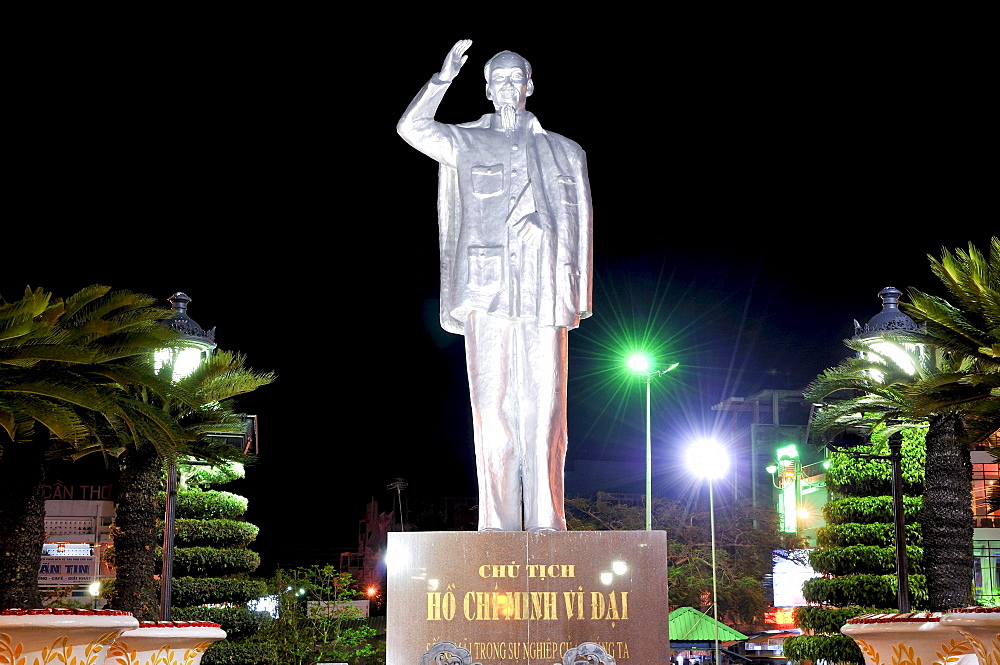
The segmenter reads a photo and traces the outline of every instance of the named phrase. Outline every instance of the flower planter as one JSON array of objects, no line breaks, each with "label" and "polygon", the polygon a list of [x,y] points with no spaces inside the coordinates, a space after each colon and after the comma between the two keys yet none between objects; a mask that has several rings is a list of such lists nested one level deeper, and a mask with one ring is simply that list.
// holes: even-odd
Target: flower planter
[{"label": "flower planter", "polygon": [[867,665],[975,665],[977,660],[969,639],[954,628],[941,622],[942,612],[916,612],[901,614],[871,614],[854,617],[840,631],[855,640],[863,654]]},{"label": "flower planter", "polygon": [[217,623],[198,621],[143,621],[138,628],[123,633],[108,650],[106,665],[198,665],[204,653],[214,642],[225,639],[226,634]]},{"label": "flower planter", "polygon": [[0,612],[0,665],[104,665],[109,647],[120,634],[136,627],[140,624],[130,613],[105,610],[40,609],[36,610],[11,609]]},{"label": "flower planter", "polygon": [[969,640],[979,660],[980,665],[1000,665],[1000,607],[974,607],[955,609],[945,614],[941,620],[941,624],[954,629]]}]

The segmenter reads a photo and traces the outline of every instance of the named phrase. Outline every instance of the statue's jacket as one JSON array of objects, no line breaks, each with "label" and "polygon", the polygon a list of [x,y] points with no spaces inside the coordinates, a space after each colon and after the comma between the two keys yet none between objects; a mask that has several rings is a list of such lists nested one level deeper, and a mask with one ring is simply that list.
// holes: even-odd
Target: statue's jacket
[{"label": "statue's jacket", "polygon": [[[544,129],[533,115],[525,112],[520,128],[508,134],[494,128],[497,114],[487,114],[475,122],[453,125],[434,121],[435,113],[450,84],[434,77],[416,96],[396,126],[399,133],[409,144],[439,162],[438,208],[441,275],[441,324],[444,329],[460,335],[469,312],[479,311],[516,320],[534,321],[535,325],[574,328],[591,313],[592,261],[591,251],[592,211],[585,153],[576,142]],[[541,228],[540,237],[522,239],[516,231],[527,223]]]}]

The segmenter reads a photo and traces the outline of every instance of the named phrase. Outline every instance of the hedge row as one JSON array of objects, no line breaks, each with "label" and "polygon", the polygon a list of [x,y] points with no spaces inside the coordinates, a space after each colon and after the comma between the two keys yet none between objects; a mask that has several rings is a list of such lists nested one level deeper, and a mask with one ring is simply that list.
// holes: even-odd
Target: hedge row
[{"label": "hedge row", "polygon": [[[806,581],[802,588],[804,599],[811,603],[831,605],[839,607],[864,604],[882,607],[897,607],[897,588],[895,575],[860,574],[841,578],[818,577]],[[924,575],[909,575],[910,598],[913,605],[919,607],[926,603],[928,597]]]},{"label": "hedge row", "polygon": [[871,607],[865,608],[859,607],[834,608],[815,606],[799,606],[795,610],[796,625],[805,631],[820,634],[840,634],[840,630],[850,619],[860,615],[879,612],[888,613],[897,611],[890,609],[881,610]]},{"label": "hedge row", "polygon": [[[177,493],[176,505],[176,518],[203,519],[239,519],[245,514],[248,504],[248,498],[227,492],[215,491],[184,490]],[[158,498],[160,505],[164,505],[165,493],[160,491]]]},{"label": "hedge row", "polygon": [[[894,524],[884,523],[861,524],[855,523],[846,523],[844,524],[830,524],[820,528],[817,532],[817,542],[820,547],[840,547],[854,545],[869,545],[887,547],[894,547],[895,541],[895,533]],[[922,533],[919,524],[907,524],[906,529],[906,539],[908,545],[920,546],[922,542]]]},{"label": "hedge row", "polygon": [[172,605],[178,607],[187,607],[206,604],[227,603],[240,604],[263,597],[267,594],[265,581],[259,580],[208,578],[177,577],[173,580],[172,589]]},{"label": "hedge row", "polygon": [[202,665],[282,665],[278,661],[274,646],[268,643],[260,642],[244,642],[234,643],[226,641],[213,643],[204,654],[202,660]]},{"label": "hedge row", "polygon": [[178,547],[196,547],[203,546],[227,548],[235,548],[244,547],[256,539],[260,528],[250,523],[225,519],[176,519],[175,524],[175,542]]},{"label": "hedge row", "polygon": [[175,574],[179,576],[219,576],[254,572],[260,565],[260,555],[256,552],[246,549],[218,549],[207,547],[186,547],[175,549],[173,563]]},{"label": "hedge row", "polygon": [[273,619],[267,612],[256,612],[244,606],[236,607],[196,607],[176,608],[171,611],[173,620],[198,621],[209,621],[218,623],[227,634],[227,639],[232,639],[252,636]]},{"label": "hedge row", "polygon": [[[896,569],[896,558],[895,547],[885,547],[866,545],[853,545],[830,548],[816,549],[809,552],[809,559],[812,566],[816,571],[825,574],[840,576],[869,573],[878,575],[894,573]],[[922,548],[913,546],[907,547],[908,571],[917,574],[922,572]]]},{"label": "hedge row", "polygon": [[804,635],[785,638],[783,645],[783,653],[785,658],[791,661],[806,662],[814,662],[821,661],[830,663],[864,665],[865,661],[864,657],[855,641],[846,635],[838,634],[831,635]]},{"label": "hedge row", "polygon": [[[894,523],[894,518],[892,497],[886,496],[875,496],[871,497],[847,497],[829,501],[822,510],[828,523]],[[915,523],[919,522],[922,505],[922,497],[903,496],[904,519],[906,523]]]}]

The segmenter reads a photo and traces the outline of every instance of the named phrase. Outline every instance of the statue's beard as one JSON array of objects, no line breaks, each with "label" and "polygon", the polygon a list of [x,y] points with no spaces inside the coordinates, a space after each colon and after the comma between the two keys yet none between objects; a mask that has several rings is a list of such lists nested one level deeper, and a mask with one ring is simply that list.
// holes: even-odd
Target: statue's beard
[{"label": "statue's beard", "polygon": [[518,124],[518,120],[517,107],[510,105],[501,105],[498,109],[498,113],[500,120],[500,127],[504,132],[509,134],[517,128]]}]

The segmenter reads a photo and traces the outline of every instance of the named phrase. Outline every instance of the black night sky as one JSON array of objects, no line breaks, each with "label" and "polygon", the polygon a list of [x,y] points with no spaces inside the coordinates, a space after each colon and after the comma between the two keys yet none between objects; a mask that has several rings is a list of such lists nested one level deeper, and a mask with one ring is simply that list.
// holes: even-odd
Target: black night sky
[{"label": "black night sky", "polygon": [[570,455],[641,456],[644,444],[641,397],[610,378],[615,340],[645,333],[681,366],[655,391],[654,434],[666,457],[692,433],[711,428],[713,403],[764,388],[798,389],[846,354],[840,341],[879,310],[878,291],[887,285],[940,292],[925,254],[985,241],[996,232],[995,179],[977,158],[996,154],[984,141],[989,124],[975,41],[910,38],[860,27],[828,37],[811,31],[744,32],[734,21],[672,25],[657,33],[572,34],[536,29],[512,38],[461,27],[347,43],[361,24],[332,26],[308,16],[254,16],[169,30],[102,31],[68,39],[43,33],[18,104],[16,169],[0,234],[0,295],[16,300],[27,284],[65,295],[95,282],[165,297],[179,290],[192,296],[191,318],[216,331],[220,347],[244,352],[253,367],[277,372],[277,382],[240,401],[241,410],[260,416],[260,461],[234,491],[248,496],[266,566],[306,551],[336,554],[356,546],[357,522],[371,497],[389,506],[388,483],[405,477],[412,496],[468,496],[475,486],[461,338],[441,331],[437,323],[436,164],[406,145],[393,130],[402,111],[459,38],[473,39],[470,58],[438,114],[442,121],[463,123],[489,111],[481,71],[486,58],[507,47],[532,61],[536,90],[528,105],[546,128],[577,140],[588,153],[595,214],[595,315],[570,335]]}]

